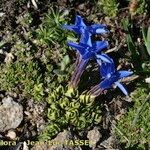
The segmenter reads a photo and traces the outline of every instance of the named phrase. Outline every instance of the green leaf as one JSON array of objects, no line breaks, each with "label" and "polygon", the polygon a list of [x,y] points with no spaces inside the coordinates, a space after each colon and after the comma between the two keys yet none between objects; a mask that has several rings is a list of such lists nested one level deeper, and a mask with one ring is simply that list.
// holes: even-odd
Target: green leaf
[{"label": "green leaf", "polygon": [[146,28],[142,27],[142,33],[144,41],[144,43],[146,47],[147,52],[149,55],[150,57],[150,26],[147,31],[147,35],[146,36],[145,29]]},{"label": "green leaf", "polygon": [[147,47],[147,51],[150,57],[150,26],[149,26],[147,34],[147,41],[146,45]]},{"label": "green leaf", "polygon": [[4,42],[0,41],[0,48],[6,43]]},{"label": "green leaf", "polygon": [[64,57],[61,63],[61,70],[64,71],[69,63],[70,63],[70,59],[68,55],[64,56]]},{"label": "green leaf", "polygon": [[65,96],[72,98],[73,97],[75,92],[73,88],[69,88],[65,94]]},{"label": "green leaf", "polygon": [[145,32],[145,29],[142,25],[142,34],[145,44],[147,41],[147,40]]}]

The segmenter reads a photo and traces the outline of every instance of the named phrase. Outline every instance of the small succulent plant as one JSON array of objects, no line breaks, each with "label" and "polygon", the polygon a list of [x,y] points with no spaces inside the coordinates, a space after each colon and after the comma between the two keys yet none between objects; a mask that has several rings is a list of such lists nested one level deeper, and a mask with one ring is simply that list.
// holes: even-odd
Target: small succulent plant
[{"label": "small succulent plant", "polygon": [[49,105],[47,116],[50,121],[49,125],[47,127],[43,133],[40,138],[44,139],[50,139],[58,133],[69,125],[71,128],[71,126],[77,129],[78,130],[82,130],[84,129],[100,123],[101,119],[101,106],[97,105],[94,104],[94,99],[91,99],[89,95],[85,94],[79,94],[78,90],[74,90],[69,88],[70,87],[64,87],[60,84],[59,86],[53,89],[49,95],[47,99],[47,101]]}]

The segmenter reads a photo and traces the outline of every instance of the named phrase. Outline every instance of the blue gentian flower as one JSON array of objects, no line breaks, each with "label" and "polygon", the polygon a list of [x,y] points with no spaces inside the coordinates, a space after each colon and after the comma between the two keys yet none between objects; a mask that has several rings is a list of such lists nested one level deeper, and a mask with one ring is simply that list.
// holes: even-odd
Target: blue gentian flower
[{"label": "blue gentian flower", "polygon": [[77,59],[76,63],[77,65],[74,73],[71,79],[70,86],[74,88],[76,88],[80,80],[80,78],[89,60],[92,59],[99,57],[99,59],[100,59],[107,62],[110,60],[107,58],[106,54],[99,54],[97,53],[101,53],[102,50],[108,47],[108,42],[106,41],[97,41],[92,43],[91,38],[92,34],[101,34],[106,33],[109,31],[106,29],[106,25],[96,24],[90,26],[86,26],[81,16],[77,15],[76,17],[75,24],[73,25],[63,25],[63,28],[66,29],[73,31],[80,35],[80,40],[79,44],[72,42],[68,42],[68,45],[77,50],[77,51],[79,55],[79,59]]},{"label": "blue gentian flower", "polygon": [[106,25],[102,24],[94,24],[90,26],[86,26],[86,25],[83,20],[81,16],[77,15],[75,20],[75,24],[73,25],[63,25],[62,27],[65,29],[67,29],[75,32],[80,35],[83,34],[84,34],[85,30],[91,34],[91,35],[94,34],[100,34],[107,33],[109,32],[107,28],[106,30]]},{"label": "blue gentian flower", "polygon": [[98,57],[105,61],[107,59],[105,55],[107,54],[102,55],[104,54],[100,55],[98,55],[96,54],[102,51],[102,50],[107,48],[108,46],[108,42],[106,41],[96,41],[92,43],[91,40],[90,34],[87,32],[86,31],[84,38],[81,39],[83,40],[79,42],[79,44],[69,41],[71,42],[68,42],[68,45],[77,50],[80,55],[82,58],[83,59],[85,60]]},{"label": "blue gentian flower", "polygon": [[98,58],[102,60],[100,61],[104,61],[109,63],[110,62],[110,58],[105,54],[97,54],[97,53],[102,51],[102,50],[108,46],[108,42],[106,41],[98,41],[91,44],[90,43],[92,42],[90,42],[86,44],[81,43],[77,44],[72,42],[68,42],[68,45],[76,49],[79,53],[80,54],[78,64],[76,67],[76,69],[71,79],[70,85],[75,88],[78,84],[80,80],[80,78],[87,64],[90,59]]},{"label": "blue gentian flower", "polygon": [[104,77],[104,79],[99,85],[100,88],[105,90],[106,89],[111,88],[113,84],[114,84],[119,87],[122,92],[126,95],[128,95],[128,93],[124,86],[119,82],[119,80],[125,77],[127,77],[133,74],[133,72],[129,71],[123,71],[125,70],[119,71],[118,72],[115,68],[113,60],[111,58],[111,63],[104,63],[106,62],[101,63],[100,68],[100,73],[103,79]]},{"label": "blue gentian flower", "polygon": [[[77,44],[73,42],[68,42],[68,45],[77,50],[82,57],[82,59],[87,60],[85,59],[95,58],[98,52],[100,52],[102,50],[107,48],[108,44],[108,42],[106,41],[99,41],[95,42],[91,45],[90,46],[87,44],[85,44],[81,43]],[[102,55],[101,58],[102,59],[103,59]],[[100,57],[98,54],[99,58],[100,58]]]},{"label": "blue gentian flower", "polygon": [[106,54],[99,54],[97,53],[101,53],[102,50],[107,48],[108,46],[108,42],[106,41],[97,41],[92,43],[91,40],[90,34],[87,32],[86,31],[84,38],[83,37],[79,44],[72,42],[68,42],[68,45],[77,50],[77,51],[79,55],[79,59],[77,60],[79,60],[74,73],[72,76],[70,84],[73,88],[76,88],[80,80],[80,78],[87,64],[90,59],[96,59],[97,57],[102,60],[108,62],[109,62],[110,57],[109,59]]}]

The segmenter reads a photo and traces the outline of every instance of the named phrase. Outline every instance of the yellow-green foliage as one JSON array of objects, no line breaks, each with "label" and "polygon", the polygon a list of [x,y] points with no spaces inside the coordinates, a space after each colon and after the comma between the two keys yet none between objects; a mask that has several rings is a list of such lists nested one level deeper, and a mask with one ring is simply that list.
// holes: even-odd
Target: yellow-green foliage
[{"label": "yellow-green foliage", "polygon": [[101,119],[101,109],[99,105],[96,105],[94,99],[84,94],[79,95],[78,91],[72,91],[74,90],[67,88],[69,87],[64,88],[63,86],[59,85],[59,86],[51,91],[48,96],[47,101],[49,105],[48,113],[47,115],[50,121],[50,122],[46,129],[41,137],[43,139],[50,139],[54,136],[60,131],[66,128],[68,125],[71,126],[75,127],[77,130],[81,130],[94,125],[100,123]]},{"label": "yellow-green foliage", "polygon": [[[126,147],[134,148],[136,149],[140,148],[144,150],[146,145],[149,145],[150,147],[150,95],[149,98],[147,97],[149,92],[150,86],[145,86],[147,87],[140,87],[133,93],[132,97],[135,103],[133,108],[130,108],[128,113],[119,120],[117,124],[117,128],[121,131],[119,133],[117,129],[116,132],[117,133],[119,138],[120,138],[121,143],[126,143]],[[147,98],[149,99],[146,99]],[[121,133],[123,134],[120,134]]]},{"label": "yellow-green foliage", "polygon": [[118,0],[98,0],[97,4],[99,9],[103,11],[102,12],[106,15],[110,17],[116,17],[118,12],[118,7],[119,5]]}]

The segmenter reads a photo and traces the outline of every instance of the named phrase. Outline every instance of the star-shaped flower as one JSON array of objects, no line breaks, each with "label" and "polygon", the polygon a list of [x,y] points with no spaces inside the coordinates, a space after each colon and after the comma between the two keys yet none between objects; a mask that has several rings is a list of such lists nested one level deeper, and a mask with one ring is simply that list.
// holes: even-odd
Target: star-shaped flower
[{"label": "star-shaped flower", "polygon": [[85,60],[98,57],[105,61],[106,60],[107,62],[106,54],[96,55],[99,53],[103,50],[107,48],[108,46],[108,42],[106,41],[96,41],[92,43],[91,40],[90,34],[87,31],[84,35],[84,39],[83,37],[82,39],[79,43],[79,44],[69,41],[71,42],[68,42],[68,45],[77,50],[81,57],[81,58]]},{"label": "star-shaped flower", "polygon": [[114,84],[119,87],[122,92],[126,95],[128,95],[128,93],[124,86],[119,82],[119,80],[125,77],[127,77],[133,74],[133,72],[129,71],[123,71],[125,70],[119,71],[118,72],[115,68],[113,60],[111,58],[111,63],[107,63],[105,62],[101,63],[100,68],[100,73],[103,79],[104,77],[104,79],[99,85],[99,87],[102,89],[106,89],[111,88],[113,84]]},{"label": "star-shaped flower", "polygon": [[85,30],[91,34],[91,35],[94,34],[100,34],[107,33],[109,32],[107,28],[106,30],[106,25],[102,24],[94,24],[90,26],[86,26],[86,25],[83,20],[81,16],[77,15],[75,20],[75,24],[73,25],[63,25],[62,27],[65,29],[67,29],[75,32],[80,35],[84,33],[85,31]]}]

